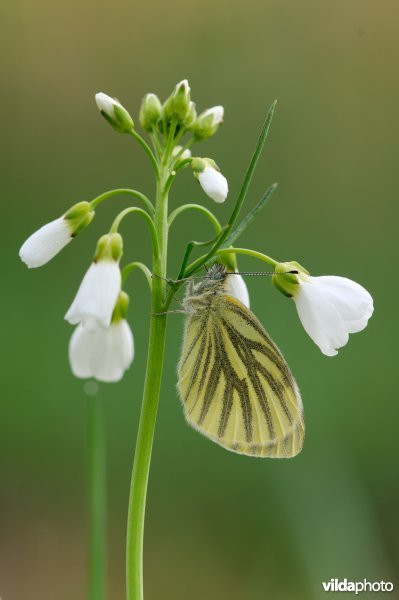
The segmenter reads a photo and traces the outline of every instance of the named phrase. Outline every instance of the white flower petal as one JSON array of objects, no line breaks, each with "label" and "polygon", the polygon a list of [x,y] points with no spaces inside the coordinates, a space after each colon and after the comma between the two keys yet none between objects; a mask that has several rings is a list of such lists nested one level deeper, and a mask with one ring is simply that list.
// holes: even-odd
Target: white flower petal
[{"label": "white flower petal", "polygon": [[121,276],[119,266],[115,261],[109,260],[100,260],[96,263],[92,263],[85,275],[74,299],[64,318],[72,324],[82,323],[87,328],[91,330],[96,328],[96,326],[108,327],[111,322],[112,315],[121,285]]},{"label": "white flower petal", "polygon": [[204,170],[198,173],[198,179],[202,188],[207,195],[217,203],[221,203],[225,201],[228,193],[228,184],[226,178],[218,171],[210,166],[206,166]]},{"label": "white flower petal", "polygon": [[72,240],[71,231],[66,220],[62,217],[45,225],[35,232],[25,241],[20,250],[19,255],[22,261],[30,268],[40,267],[48,262],[57,254]]},{"label": "white flower petal", "polygon": [[212,126],[214,126],[218,125],[222,123],[224,118],[224,107],[220,105],[207,109],[200,116],[204,118],[208,117],[210,114],[212,117]]},{"label": "white flower petal", "polygon": [[373,312],[373,301],[371,295],[360,285],[346,278],[333,276],[312,277],[306,276],[300,283],[298,292],[294,297],[299,317],[306,331],[311,338],[319,347],[324,354],[331,356],[337,354],[337,349],[343,346],[348,342],[349,334],[360,331],[366,327],[367,323]]},{"label": "white flower petal", "polygon": [[114,107],[119,106],[123,108],[121,104],[116,100],[108,95],[104,93],[100,92],[95,95],[95,99],[98,109],[99,107],[100,112],[104,112],[112,118],[114,117]]},{"label": "white flower petal", "polygon": [[134,357],[134,344],[132,332],[126,320],[122,320],[111,324],[109,328],[99,328],[92,332],[79,324],[71,338],[69,346],[69,358],[72,371],[75,376],[81,378],[88,378],[93,377],[99,381],[110,382],[119,381],[131,364]]},{"label": "white flower petal", "polygon": [[225,292],[230,295],[237,299],[248,308],[250,308],[250,302],[248,290],[245,282],[243,278],[240,274],[229,274],[226,279],[224,285]]}]

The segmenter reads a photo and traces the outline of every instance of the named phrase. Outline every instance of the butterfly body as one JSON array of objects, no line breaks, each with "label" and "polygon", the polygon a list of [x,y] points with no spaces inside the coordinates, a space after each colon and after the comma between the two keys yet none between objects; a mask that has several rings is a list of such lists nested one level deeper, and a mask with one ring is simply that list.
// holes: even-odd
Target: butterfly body
[{"label": "butterfly body", "polygon": [[182,354],[179,366],[179,389],[187,420],[192,426],[211,439],[229,450],[252,456],[283,457],[295,456],[302,448],[304,436],[303,408],[299,390],[284,358],[253,313],[240,302],[226,292],[227,277],[235,277],[220,265],[214,265],[209,271],[207,276],[198,282],[190,281],[183,302],[187,315]]}]

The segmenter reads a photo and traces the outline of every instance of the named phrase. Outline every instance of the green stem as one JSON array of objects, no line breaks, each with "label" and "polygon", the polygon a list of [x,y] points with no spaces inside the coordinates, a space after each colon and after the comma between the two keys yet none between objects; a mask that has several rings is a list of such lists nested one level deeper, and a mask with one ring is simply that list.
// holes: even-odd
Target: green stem
[{"label": "green stem", "polygon": [[220,223],[213,213],[208,209],[202,205],[194,204],[185,204],[175,209],[170,215],[168,221],[169,228],[173,222],[178,215],[188,210],[195,210],[204,214],[214,226],[216,232],[219,233],[222,229]]},{"label": "green stem", "polygon": [[[171,154],[173,145],[170,140],[160,163],[154,224],[158,242],[159,253],[153,252],[153,275],[151,298],[151,316],[147,364],[142,406],[134,459],[131,482],[129,501],[127,531],[126,572],[127,600],[143,600],[143,545],[146,498],[153,442],[159,398],[163,366],[166,330],[166,314],[161,315],[165,295],[168,233],[167,217],[168,213],[168,197],[165,191],[165,184],[169,174],[167,166],[170,152]],[[172,127],[171,138],[174,133]]]},{"label": "green stem", "polygon": [[89,600],[105,600],[105,575],[106,521],[106,489],[105,466],[105,439],[103,417],[103,407],[101,401],[98,397],[88,397],[88,453],[89,475],[89,497],[90,531],[89,562]]},{"label": "green stem", "polygon": [[149,157],[155,172],[158,180],[159,178],[159,174],[158,163],[155,156],[150,147],[144,139],[133,129],[128,133],[135,139],[136,139],[143,148],[147,155]]},{"label": "green stem", "polygon": [[127,188],[120,188],[107,191],[93,199],[90,204],[91,204],[92,208],[96,208],[103,201],[116,195],[125,194],[132,195],[142,200],[149,210],[152,215],[154,212],[154,207],[151,201],[142,193],[136,190]]},{"label": "green stem", "polygon": [[127,581],[127,600],[143,600],[143,541],[146,498],[151,458],[161,382],[165,338],[166,332],[166,316],[152,316],[151,321],[146,375],[141,415],[136,445],[130,492],[127,531],[126,571]]},{"label": "green stem", "polygon": [[149,285],[150,291],[152,288],[152,276],[151,272],[145,264],[141,262],[136,261],[126,264],[122,271],[122,286],[123,286],[127,278],[133,270],[138,269],[142,271],[146,278]]},{"label": "green stem", "polygon": [[121,211],[118,215],[113,222],[110,229],[110,233],[114,233],[118,232],[119,227],[121,223],[126,216],[130,214],[137,214],[143,217],[146,221],[149,226],[152,241],[153,253],[158,254],[159,252],[158,239],[156,230],[153,221],[151,217],[147,212],[140,208],[136,207],[129,207]]},{"label": "green stem", "polygon": [[[216,256],[221,256],[231,254],[241,254],[250,256],[258,259],[269,264],[274,267],[278,264],[278,261],[267,255],[257,251],[249,249],[243,248],[233,248],[226,248],[217,250],[215,253]],[[198,265],[203,263],[204,256],[199,258],[190,265],[187,270],[191,272],[196,270]]]}]

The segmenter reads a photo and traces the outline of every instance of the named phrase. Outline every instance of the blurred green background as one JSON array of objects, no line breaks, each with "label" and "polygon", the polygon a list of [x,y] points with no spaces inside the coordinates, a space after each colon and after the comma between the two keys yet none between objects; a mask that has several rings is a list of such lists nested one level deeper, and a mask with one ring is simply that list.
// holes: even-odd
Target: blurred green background
[{"label": "blurred green background", "polygon": [[[186,427],[175,387],[182,326],[182,316],[171,314],[164,379],[150,481],[145,544],[145,583],[147,600],[211,600],[316,599],[324,597],[321,582],[334,578],[394,582],[399,556],[398,480],[397,315],[398,278],[396,274],[399,171],[397,153],[399,133],[398,98],[399,4],[394,0],[301,0],[249,0],[235,4],[224,0],[195,3],[173,0],[167,2],[8,0],[2,3],[2,242],[1,473],[0,596],[5,600],[84,600],[86,579],[86,399],[83,382],[72,377],[67,360],[67,346],[72,330],[63,318],[94,251],[95,241],[129,199],[121,197],[102,205],[93,226],[43,269],[28,271],[18,258],[18,247],[31,232],[75,203],[115,187],[135,187],[152,195],[154,184],[146,158],[134,141],[117,134],[102,120],[94,103],[95,91],[116,95],[136,117],[143,94],[152,91],[164,98],[178,81],[188,76],[199,110],[218,103],[225,105],[225,124],[216,137],[197,148],[200,154],[214,157],[229,180],[231,193],[222,208],[206,198],[187,171],[172,192],[171,207],[185,201],[204,202],[222,219],[228,216],[269,104],[279,98],[272,129],[247,202],[252,207],[269,184],[278,180],[279,188],[265,212],[241,240],[282,260],[297,259],[315,274],[341,274],[359,281],[374,295],[376,311],[368,326],[332,359],[323,356],[301,328],[293,304],[260,278],[248,281],[253,309],[284,353],[302,390],[307,422],[307,437],[302,455],[290,461],[255,460],[228,453]],[[149,300],[145,281],[136,273],[128,283],[137,358],[121,384],[101,385],[98,398],[105,406],[108,443],[109,547],[108,598],[124,598],[124,549],[128,490],[142,390],[148,329]],[[210,238],[209,223],[191,212],[171,231],[170,274],[174,275],[187,239]],[[140,221],[124,223],[126,259],[149,260],[149,240]],[[241,269],[260,269],[258,262],[241,259]]]}]

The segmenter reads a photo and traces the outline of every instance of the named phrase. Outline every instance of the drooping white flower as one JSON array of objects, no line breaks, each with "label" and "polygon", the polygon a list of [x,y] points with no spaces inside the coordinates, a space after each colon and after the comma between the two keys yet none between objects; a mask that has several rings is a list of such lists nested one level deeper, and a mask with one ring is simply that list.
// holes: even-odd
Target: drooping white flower
[{"label": "drooping white flower", "polygon": [[134,127],[133,119],[129,113],[118,100],[104,93],[100,92],[95,95],[95,99],[97,106],[101,113],[114,129],[121,133],[130,132]]},{"label": "drooping white flower", "polygon": [[247,286],[242,276],[238,274],[229,274],[226,279],[224,285],[225,292],[230,295],[237,299],[248,308],[250,308],[250,302],[248,290]]},{"label": "drooping white flower", "polygon": [[72,371],[75,376],[81,378],[88,378],[92,377],[102,382],[115,382],[120,380],[131,364],[134,356],[134,342],[131,329],[125,318],[112,323],[107,329],[100,327],[91,332],[80,323],[74,331],[69,344],[69,359]]},{"label": "drooping white flower", "polygon": [[225,201],[228,194],[228,183],[226,178],[216,169],[208,165],[204,169],[204,170],[198,173],[197,177],[202,188],[207,195],[217,203],[222,203]]},{"label": "drooping white flower", "polygon": [[90,203],[86,202],[79,202],[71,207],[63,216],[48,223],[32,234],[24,243],[20,249],[19,254],[22,261],[30,268],[40,267],[48,262],[64,248],[73,238],[78,232],[88,226],[92,220],[95,214]]},{"label": "drooping white flower", "polygon": [[69,323],[74,324],[82,323],[82,325],[88,329],[93,330],[98,326],[109,327],[112,315],[121,285],[121,274],[117,262],[109,260],[102,260],[92,263],[85,275],[81,283],[77,293],[70,307],[65,316],[65,318]]},{"label": "drooping white flower", "polygon": [[121,236],[117,233],[103,235],[98,242],[95,259],[84,276],[77,293],[64,318],[71,324],[80,324],[92,331],[99,326],[109,327],[118,296],[121,288],[121,274],[118,264],[123,252],[123,244]]},{"label": "drooping white flower", "polygon": [[20,248],[19,255],[22,261],[30,268],[40,267],[48,262],[64,248],[72,239],[72,233],[68,223],[64,216],[47,223],[29,237]]},{"label": "drooping white flower", "polygon": [[293,296],[299,317],[305,330],[326,356],[333,356],[337,354],[337,350],[348,342],[349,334],[359,332],[365,328],[373,312],[373,299],[367,290],[357,283],[347,278],[335,276],[326,276],[314,277],[300,273],[298,289]]}]

